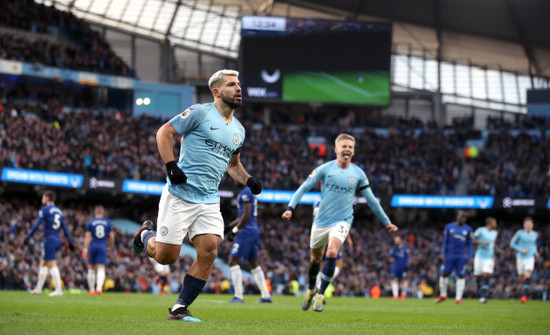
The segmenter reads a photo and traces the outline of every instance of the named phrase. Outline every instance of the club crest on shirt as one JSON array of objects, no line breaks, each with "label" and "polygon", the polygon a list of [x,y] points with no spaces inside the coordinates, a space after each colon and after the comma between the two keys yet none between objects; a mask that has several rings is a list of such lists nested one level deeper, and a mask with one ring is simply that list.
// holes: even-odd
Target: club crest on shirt
[{"label": "club crest on shirt", "polygon": [[233,137],[233,141],[235,145],[238,145],[240,141],[240,138],[238,134],[236,133],[234,133]]},{"label": "club crest on shirt", "polygon": [[349,183],[352,184],[353,184],[357,181],[356,180],[354,177],[350,177],[349,179]]},{"label": "club crest on shirt", "polygon": [[162,226],[160,230],[160,234],[163,236],[166,236],[169,230],[166,226]]},{"label": "club crest on shirt", "polygon": [[189,118],[190,114],[191,114],[191,110],[189,109],[187,109],[179,115],[182,119],[186,119]]}]

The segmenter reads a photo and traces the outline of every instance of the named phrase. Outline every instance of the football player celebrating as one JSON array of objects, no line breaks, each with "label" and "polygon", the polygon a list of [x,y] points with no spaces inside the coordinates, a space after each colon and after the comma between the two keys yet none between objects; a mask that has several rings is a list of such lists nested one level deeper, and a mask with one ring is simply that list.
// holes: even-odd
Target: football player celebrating
[{"label": "football player celebrating", "polygon": [[[294,194],[286,210],[282,215],[283,220],[291,220],[294,209],[304,194],[319,182],[321,182],[321,205],[312,226],[310,240],[310,267],[308,273],[308,288],[302,306],[303,311],[309,309],[313,301],[313,310],[319,312],[323,311],[324,293],[331,281],[334,274],[336,263],[336,257],[349,232],[353,219],[353,203],[356,191],[360,191],[366,199],[369,206],[390,233],[396,232],[399,228],[392,224],[370,188],[366,174],[356,165],[351,162],[355,148],[355,138],[348,134],[340,134],[335,141],[335,147],[336,159],[321,165],[314,169],[309,176]],[[320,289],[316,287],[316,279],[320,269],[320,264],[324,248],[327,246],[326,261],[322,271],[322,279]]]},{"label": "football player celebrating", "polygon": [[[184,238],[188,234],[197,252],[197,257],[186,273],[180,293],[175,304],[169,311],[168,319],[190,322],[202,322],[192,316],[188,308],[201,292],[209,278],[224,232],[224,224],[220,209],[220,199],[218,188],[222,178],[226,172],[237,182],[249,186],[253,194],[259,194],[262,189],[262,183],[247,173],[240,161],[240,150],[245,137],[245,129],[234,115],[234,109],[242,105],[242,92],[237,70],[220,70],[212,75],[208,83],[214,99],[213,103],[193,105],[163,125],[158,131],[156,136],[159,153],[166,167],[167,183],[161,195],[156,229],[151,221],[147,220],[134,236],[133,243],[134,251],[138,253],[145,249],[148,255],[162,264],[172,264],[178,259]],[[182,136],[179,162],[176,162],[174,154],[174,138],[178,136]]]}]

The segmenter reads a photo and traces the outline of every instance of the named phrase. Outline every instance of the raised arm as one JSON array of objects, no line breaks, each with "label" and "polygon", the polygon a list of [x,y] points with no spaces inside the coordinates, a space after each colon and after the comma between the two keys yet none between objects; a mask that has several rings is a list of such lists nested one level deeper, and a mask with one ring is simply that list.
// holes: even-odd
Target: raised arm
[{"label": "raised arm", "polygon": [[161,158],[165,164],[167,174],[172,184],[182,184],[187,182],[187,177],[178,165],[174,153],[173,142],[174,138],[178,133],[171,123],[167,121],[164,125],[160,127],[156,134],[157,146]]},{"label": "raised arm", "polygon": [[248,174],[240,160],[240,149],[236,149],[238,150],[234,153],[232,155],[228,165],[227,171],[234,181],[240,184],[245,185],[249,187],[253,194],[257,195],[262,192],[263,187],[262,183],[257,179]]},{"label": "raised arm", "polygon": [[318,181],[320,179],[310,176],[302,184],[297,190],[292,197],[285,211],[282,215],[283,220],[290,220],[292,216],[294,210],[296,206],[299,202],[305,193],[311,189]]},{"label": "raised arm", "polygon": [[157,145],[158,150],[162,160],[165,164],[172,161],[176,161],[174,153],[174,142],[173,144],[174,137],[178,135],[176,129],[169,123],[171,122],[167,122],[159,128],[156,135]]},{"label": "raised arm", "polygon": [[390,233],[395,233],[399,228],[393,224],[392,224],[390,220],[384,211],[382,207],[376,198],[370,187],[365,187],[360,190],[362,195],[366,200],[369,207],[374,213]]}]

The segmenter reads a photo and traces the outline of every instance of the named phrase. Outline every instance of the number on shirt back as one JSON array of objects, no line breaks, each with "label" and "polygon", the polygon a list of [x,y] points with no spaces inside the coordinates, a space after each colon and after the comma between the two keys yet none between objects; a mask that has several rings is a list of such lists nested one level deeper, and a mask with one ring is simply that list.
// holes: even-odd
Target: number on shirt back
[{"label": "number on shirt back", "polygon": [[59,228],[61,224],[60,219],[61,219],[61,215],[57,214],[55,214],[54,217],[54,225],[51,227],[55,230],[59,229]]},{"label": "number on shirt back", "polygon": [[99,225],[95,227],[95,236],[100,239],[104,237],[105,235],[105,227],[101,225]]}]

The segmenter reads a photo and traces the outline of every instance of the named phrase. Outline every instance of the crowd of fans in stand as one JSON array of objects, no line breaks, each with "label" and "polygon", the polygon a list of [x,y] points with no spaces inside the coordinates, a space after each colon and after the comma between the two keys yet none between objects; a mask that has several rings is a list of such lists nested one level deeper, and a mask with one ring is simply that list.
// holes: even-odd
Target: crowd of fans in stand
[{"label": "crowd of fans in stand", "polygon": [[507,122],[499,118],[488,118],[489,135],[479,157],[473,159],[468,171],[471,181],[469,189],[469,194],[485,194],[507,196],[514,198],[534,197],[541,196],[546,198],[550,196],[550,139],[546,132],[550,124],[546,118],[521,116],[514,122]]},{"label": "crowd of fans in stand", "polygon": [[[354,162],[364,169],[377,196],[389,196],[393,194],[414,194],[455,195],[462,168],[466,165],[470,180],[466,193],[517,197],[530,196],[550,196],[550,140],[544,136],[531,134],[525,131],[513,136],[506,130],[499,130],[494,126],[477,158],[464,165],[463,152],[468,134],[473,131],[454,124],[441,129],[423,123],[413,118],[409,120],[388,116],[377,118],[372,122],[326,122],[318,125],[304,117],[288,120],[273,112],[273,121],[263,123],[255,120],[250,110],[245,108],[236,113],[247,130],[247,138],[241,152],[241,160],[245,167],[261,179],[267,189],[295,190],[314,167],[334,158],[332,141],[340,132],[349,132],[357,137],[357,147]],[[0,116],[0,165],[12,167],[79,173],[103,178],[125,178],[156,181],[165,181],[165,176],[156,146],[155,132],[166,120],[149,116],[131,117],[117,111],[108,112],[85,108],[81,109],[64,107],[55,99],[47,99],[40,104],[18,103],[10,98],[0,104],[4,112]],[[222,180],[221,189],[231,189],[234,185],[227,176]],[[328,120],[334,115],[324,114]]]},{"label": "crowd of fans in stand", "polygon": [[[456,150],[457,140],[454,134],[444,135],[443,131],[426,127],[416,119],[406,120],[402,118],[381,117],[379,123],[349,120],[345,122],[331,122],[330,118],[334,116],[329,113],[321,117],[325,122],[317,124],[305,118],[292,120],[284,119],[277,112],[273,113],[274,122],[269,124],[255,123],[248,116],[251,112],[245,110],[240,118],[248,132],[240,159],[263,181],[266,188],[283,189],[296,189],[313,168],[321,163],[334,159],[333,148],[334,140],[339,133],[346,132],[354,134],[357,140],[357,145],[354,161],[365,171],[376,194],[408,193],[425,194],[453,194],[460,172],[460,158]],[[309,138],[322,138],[321,143],[307,142]],[[379,125],[385,129],[382,133],[376,132]]]},{"label": "crowd of fans in stand", "polygon": [[[297,218],[289,223],[277,219],[280,209],[272,207],[261,209],[260,223],[262,234],[261,249],[259,259],[274,294],[299,294],[305,288],[309,254],[309,230],[311,226],[311,213],[306,206],[298,212]],[[368,296],[372,286],[380,286],[384,295],[390,295],[390,285],[391,265],[389,255],[392,238],[367,210],[360,209],[351,231],[353,247],[344,251],[344,265],[341,273],[334,283],[336,296]],[[0,200],[0,289],[30,290],[36,283],[41,237],[39,233],[27,246],[23,244],[25,234],[29,231],[38,211],[38,201],[9,198]],[[410,250],[411,260],[408,274],[411,284],[407,293],[410,298],[430,294],[421,287],[430,287],[435,294],[439,272],[439,258],[445,222],[431,222],[418,219],[411,223],[399,222],[401,236]],[[136,256],[131,247],[132,234],[126,234],[117,229],[115,247],[110,249],[106,291],[133,292],[151,292],[155,284],[156,274],[153,264],[143,255]],[[491,288],[492,298],[515,298],[521,293],[516,274],[515,252],[508,245],[513,233],[520,228],[520,223],[500,220],[497,243],[505,253],[496,255],[496,266]],[[537,224],[535,228],[539,233],[539,254],[534,273],[532,296],[539,299],[547,292],[550,281],[550,226]],[[71,253],[65,245],[59,254],[58,262],[65,288],[86,290],[86,258],[80,253]],[[75,245],[81,250],[83,245],[85,224],[90,218],[92,206],[70,204],[67,208],[61,205]],[[186,255],[172,265],[168,278],[169,292],[178,292],[183,276],[193,260]],[[212,293],[230,293],[229,282],[230,276],[216,266],[205,290]],[[227,261],[232,242],[224,240],[219,250],[219,257]],[[467,284],[466,297],[475,297],[475,280],[470,276]],[[257,293],[254,285],[249,280],[245,285],[247,293]],[[470,223],[475,229],[481,224],[475,221]],[[153,212],[142,214],[145,218]],[[229,217],[233,213],[223,213]],[[117,212],[113,207],[110,212]],[[292,288],[299,287],[299,292]]]},{"label": "crowd of fans in stand", "polygon": [[[325,146],[323,152],[320,145],[311,146],[307,136],[320,136],[321,130],[314,125],[304,124],[287,125],[278,123],[266,124],[253,124],[244,116],[239,115],[248,131],[240,160],[263,181],[265,188],[278,189],[296,189],[315,165],[333,159],[332,143],[337,134],[344,131],[356,133],[358,147],[354,161],[367,172],[374,190],[380,195],[398,193],[421,194],[453,194],[459,176],[461,161],[456,149],[455,134],[444,135],[441,131],[434,130],[418,133],[388,130],[388,138],[366,127],[357,132],[355,128],[338,126],[328,130],[322,138]],[[2,108],[9,112],[0,114],[0,132],[5,135],[0,142],[0,165],[11,167],[80,173],[97,177],[124,178],[158,181],[166,180],[157,150],[155,137],[156,131],[165,120],[148,116],[128,117],[119,112],[102,112],[90,109],[70,109],[51,102],[36,105],[8,103]],[[233,184],[228,177],[222,181],[222,188],[232,188]],[[130,138],[127,134],[137,134]]]},{"label": "crowd of fans in stand", "polygon": [[[135,76],[134,71],[118,56],[114,52],[107,41],[85,21],[79,19],[70,12],[60,11],[51,6],[36,3],[32,0],[7,0],[0,2],[0,26],[5,26],[37,34],[36,38],[10,33],[0,33],[0,59],[13,60],[62,68],[125,76]],[[40,34],[53,34],[65,43],[54,42],[44,38],[39,38]]]}]

